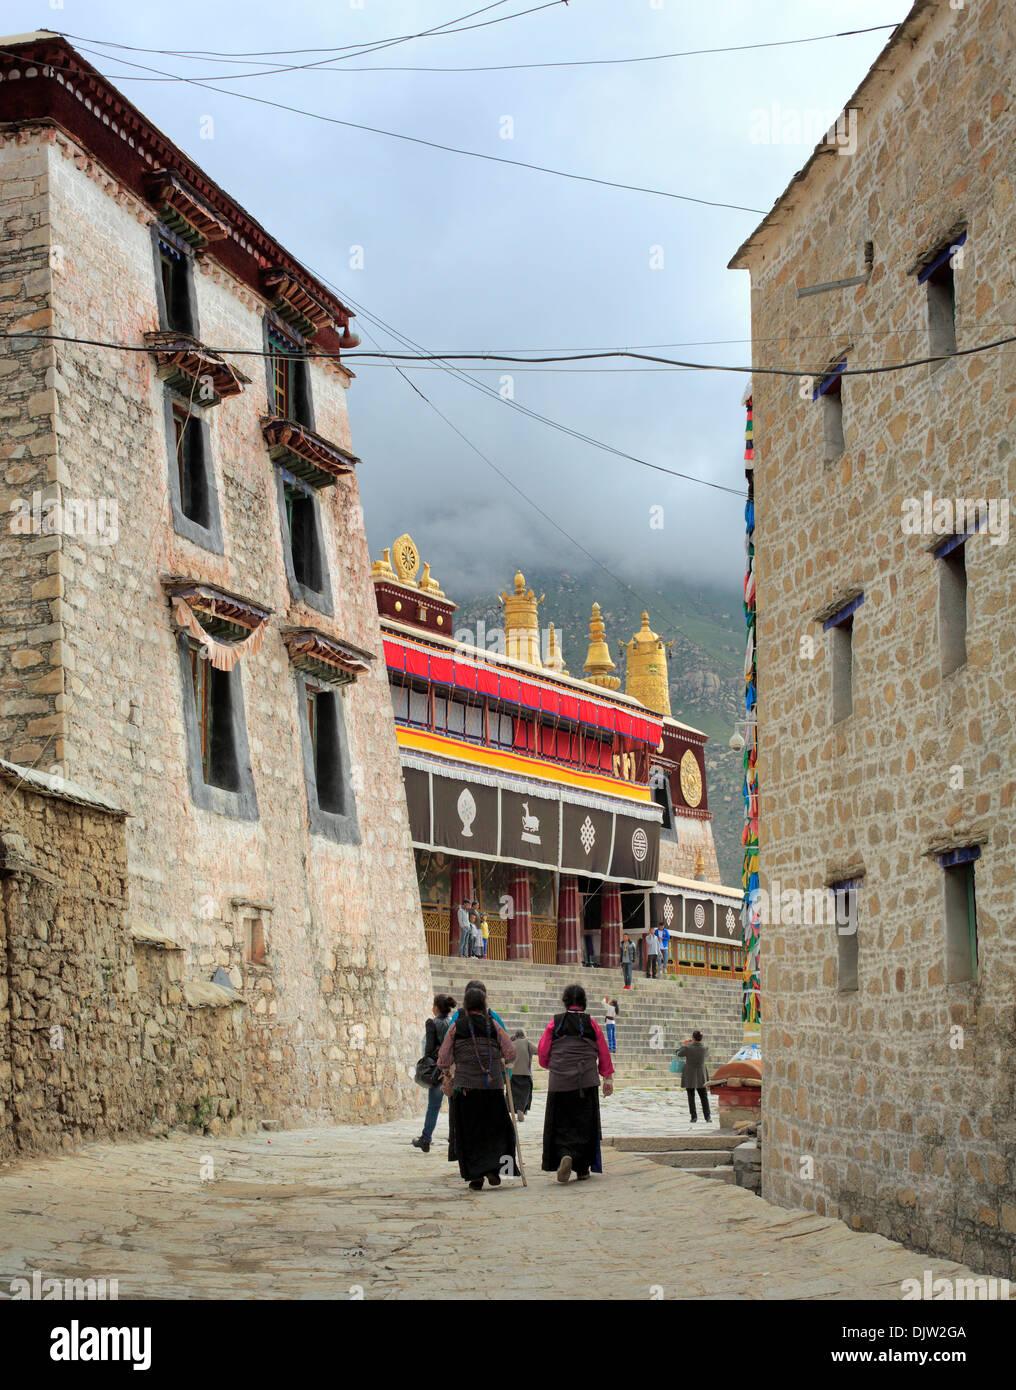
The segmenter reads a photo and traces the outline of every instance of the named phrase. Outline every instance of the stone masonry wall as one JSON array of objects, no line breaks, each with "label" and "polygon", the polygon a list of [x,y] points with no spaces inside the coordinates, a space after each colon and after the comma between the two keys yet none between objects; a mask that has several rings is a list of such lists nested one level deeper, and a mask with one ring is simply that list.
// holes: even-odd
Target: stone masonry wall
[{"label": "stone masonry wall", "polygon": [[85,1140],[160,1131],[183,1122],[205,1131],[238,1133],[253,1119],[240,1033],[246,1006],[225,989],[181,983],[181,951],[167,940],[135,940],[126,917],[127,854],[123,814],[30,789],[5,772],[0,781],[0,1159],[26,1153],[54,1152]]},{"label": "stone masonry wall", "polygon": [[[170,504],[162,385],[150,355],[57,344],[49,426],[57,451],[47,462],[67,496],[117,503],[116,536],[63,536],[47,620],[62,624],[61,672],[68,690],[60,705],[68,736],[59,761],[66,775],[116,801],[128,811],[128,897],[132,926],[170,937],[184,950],[184,979],[205,982],[222,965],[251,1007],[245,1047],[261,1115],[289,1123],[310,1119],[390,1117],[417,1105],[410,1075],[429,1001],[429,966],[356,479],[353,475],[319,494],[335,616],[327,617],[292,597],[286,579],[273,467],[259,429],[268,408],[265,367],[259,357],[233,359],[251,379],[243,394],[207,412],[225,552],[219,556],[174,533]],[[20,135],[46,180],[54,325],[59,333],[142,345],[144,332],[158,327],[150,209],[140,203],[66,135],[41,127]],[[160,577],[175,573],[225,588],[273,610],[261,652],[239,663],[259,818],[239,821],[195,807],[190,793],[177,645]],[[314,626],[376,654],[372,669],[343,694],[361,844],[346,846],[310,833],[294,674],[279,630],[287,626]],[[211,345],[261,349],[264,302],[204,256],[195,271],[200,337]],[[316,431],[350,448],[343,370],[332,363],[311,364]],[[243,934],[251,917],[263,922],[268,956],[257,969],[242,961]],[[28,698],[12,673],[23,646],[42,651],[40,636],[13,641],[5,699]],[[0,583],[5,629],[19,595],[6,577]],[[0,748],[8,757],[27,734],[13,724]]]},{"label": "stone masonry wall", "polygon": [[[1016,11],[994,0],[954,10],[942,0],[915,7],[915,25],[860,95],[855,155],[825,154],[737,263],[752,271],[762,889],[801,892],[858,877],[858,991],[838,992],[836,926],[762,923],[765,1194],[997,1274],[1016,1275],[1016,918],[1016,776],[1016,636],[1011,617],[1016,580],[1016,541],[978,536],[967,543],[967,664],[943,677],[939,649],[936,536],[903,533],[903,499],[1016,496],[1016,356],[1011,347],[881,376],[843,378],[844,453],[824,461],[822,411],[804,382],[760,374],[765,365],[821,370],[845,351],[850,367],[928,356],[928,308],[914,266],[966,224],[969,238],[955,270],[957,339],[960,350],[1010,334],[1015,320],[1016,126],[1012,81]],[[976,867],[979,973],[974,983],[948,983],[945,974],[943,873],[934,850],[980,841]],[[829,637],[818,618],[863,589],[853,628],[853,714],[833,724]],[[798,299],[796,289],[864,273],[864,242],[872,242],[873,269],[868,283]]]}]

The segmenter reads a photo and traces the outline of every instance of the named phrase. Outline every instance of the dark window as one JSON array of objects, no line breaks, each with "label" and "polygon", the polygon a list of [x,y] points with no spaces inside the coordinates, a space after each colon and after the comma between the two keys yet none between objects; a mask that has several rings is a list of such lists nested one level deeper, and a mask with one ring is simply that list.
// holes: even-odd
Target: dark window
[{"label": "dark window", "polygon": [[268,352],[269,402],[271,413],[313,429],[313,419],[311,410],[309,373],[305,350],[275,327],[268,326],[266,335]]},{"label": "dark window", "polygon": [[162,235],[158,235],[156,243],[158,268],[161,288],[160,307],[161,327],[197,337],[197,325],[194,307],[191,257]]},{"label": "dark window", "polygon": [[965,543],[961,537],[936,551],[939,562],[939,632],[942,675],[948,675],[967,663],[966,637],[967,627],[967,579],[965,561]]},{"label": "dark window", "polygon": [[851,601],[823,622],[824,629],[830,632],[832,701],[832,721],[837,722],[850,716],[853,711],[853,683],[852,640],[855,611],[863,601],[863,594]]},{"label": "dark window", "polygon": [[208,464],[204,451],[204,433],[199,419],[189,412],[184,404],[173,404],[174,443],[180,492],[180,505],[184,516],[207,529],[211,524],[211,515],[208,480]]},{"label": "dark window", "polygon": [[196,718],[199,737],[201,770],[205,784],[231,791],[240,791],[241,779],[234,733],[233,704],[234,690],[231,672],[218,671],[203,657],[201,648],[196,643],[190,643],[190,666],[194,692]]},{"label": "dark window", "polygon": [[827,463],[833,461],[844,453],[842,375],[847,362],[843,361],[823,379],[814,392],[813,399],[820,402],[822,409],[824,458]]},{"label": "dark window", "polygon": [[311,831],[344,843],[359,843],[360,838],[341,694],[298,673],[297,685],[302,705],[302,733]]},{"label": "dark window", "polygon": [[948,853],[938,858],[944,874],[946,980],[951,983],[976,980],[978,971],[978,955],[975,877],[975,863],[981,851],[974,847]]},{"label": "dark window", "polygon": [[949,244],[938,251],[918,277],[919,283],[923,283],[926,289],[930,356],[945,356],[956,352],[956,325],[955,316],[956,304],[954,271],[957,253],[966,240],[966,233],[962,233]]},{"label": "dark window", "polygon": [[291,558],[294,576],[300,585],[320,595],[324,590],[324,569],[317,512],[318,503],[315,492],[298,484],[287,482],[284,486]]},{"label": "dark window", "polygon": [[835,906],[835,925],[837,948],[837,987],[840,992],[853,992],[858,990],[857,880],[830,884]]}]

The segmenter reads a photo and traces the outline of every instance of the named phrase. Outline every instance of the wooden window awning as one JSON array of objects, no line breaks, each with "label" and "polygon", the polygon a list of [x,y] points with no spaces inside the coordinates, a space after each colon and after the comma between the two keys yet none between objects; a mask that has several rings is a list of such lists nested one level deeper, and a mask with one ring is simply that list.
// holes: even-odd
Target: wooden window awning
[{"label": "wooden window awning", "polygon": [[218,670],[231,670],[243,655],[256,653],[262,644],[271,610],[216,587],[177,576],[163,578],[162,584],[171,602],[174,623],[180,631],[185,631],[204,648],[205,655]]},{"label": "wooden window awning", "polygon": [[232,367],[220,356],[189,335],[169,330],[160,330],[144,334],[146,344],[155,356],[160,375],[166,383],[199,406],[217,405],[224,399],[240,394],[251,379]]},{"label": "wooden window awning", "polygon": [[359,676],[369,672],[374,655],[347,642],[343,642],[315,629],[288,629],[282,633],[293,665],[329,685],[339,686],[351,683]]},{"label": "wooden window awning", "polygon": [[199,250],[211,242],[221,240],[229,236],[229,227],[195,191],[177,174],[166,169],[158,169],[146,182],[146,191],[151,202],[157,209],[162,222],[189,244]]},{"label": "wooden window awning", "polygon": [[262,421],[262,431],[272,460],[315,488],[332,486],[337,479],[350,473],[360,460],[339,446],[325,440],[302,425],[279,416],[272,416]]},{"label": "wooden window awning", "polygon": [[274,312],[307,339],[323,329],[342,330],[340,346],[347,349],[355,348],[360,342],[359,337],[351,333],[349,328],[350,312],[336,300],[337,311],[328,305],[290,271],[280,266],[265,270],[262,274],[262,286]]}]

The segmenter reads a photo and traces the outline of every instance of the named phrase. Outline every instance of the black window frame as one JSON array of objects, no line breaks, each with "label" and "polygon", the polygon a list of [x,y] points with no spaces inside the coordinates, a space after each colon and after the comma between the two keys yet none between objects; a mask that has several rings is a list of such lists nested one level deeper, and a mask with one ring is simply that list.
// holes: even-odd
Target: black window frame
[{"label": "black window frame", "polygon": [[[179,535],[216,554],[223,554],[223,539],[209,423],[205,412],[170,387],[164,389],[164,419],[167,450],[168,478],[174,529]],[[205,501],[206,524],[185,513],[177,432],[177,420],[181,414],[185,417],[191,462],[201,469]]]},{"label": "black window frame", "polygon": [[[235,819],[258,820],[259,814],[246,726],[241,660],[231,671],[218,671],[196,652],[198,645],[187,633],[180,633],[177,640],[182,690],[182,705],[186,737],[188,769],[192,801],[202,809]],[[209,731],[208,741],[223,739],[224,745],[217,750],[204,745],[196,694],[195,661],[202,663],[199,669],[207,680],[212,699],[218,704],[216,728]],[[219,758],[218,775],[232,785],[207,780],[213,758]]]},{"label": "black window frame", "polygon": [[[276,465],[276,490],[282,536],[285,567],[291,593],[309,606],[327,616],[332,616],[334,612],[327,552],[325,545],[319,491],[280,465]],[[311,531],[322,588],[318,591],[297,577],[290,517],[289,491],[298,493],[309,508],[308,516],[312,527]]]},{"label": "black window frame", "polygon": [[[193,252],[182,239],[161,224],[157,223],[152,226],[152,240],[154,260],[156,293],[160,330],[176,332],[198,339],[200,335]],[[167,297],[164,268],[167,251],[171,261],[179,270],[179,284],[174,290],[174,302]]]},{"label": "black window frame", "polygon": [[[268,416],[286,419],[314,432],[315,422],[311,377],[306,342],[273,318],[266,316],[263,322]],[[280,358],[289,362],[288,409],[280,410],[276,384],[276,363]],[[288,348],[288,353],[278,352],[280,346]]]},{"label": "black window frame", "polygon": [[[352,767],[342,691],[298,670],[296,675],[300,735],[304,766],[310,832],[342,844],[359,845],[361,840],[355,791],[352,782]],[[310,705],[315,705],[316,738],[311,726]],[[326,776],[322,775],[321,761],[326,757],[329,761]],[[335,797],[336,785],[341,789],[340,798]],[[333,809],[337,803],[342,805],[342,810]]]}]

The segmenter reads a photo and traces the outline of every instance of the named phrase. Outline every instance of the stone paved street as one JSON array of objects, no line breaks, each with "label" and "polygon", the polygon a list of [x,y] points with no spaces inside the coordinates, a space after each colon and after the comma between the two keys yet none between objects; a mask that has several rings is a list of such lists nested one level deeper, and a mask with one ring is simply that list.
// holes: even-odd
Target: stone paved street
[{"label": "stone paved street", "polygon": [[[480,1194],[469,1193],[444,1155],[445,1113],[429,1156],[410,1147],[419,1121],[268,1133],[218,1140],[175,1133],[168,1139],[121,1145],[93,1144],[70,1156],[8,1165],[0,1171],[0,1297],[6,1298],[14,1276],[118,1278],[120,1299],[339,1298],[359,1295],[372,1299],[474,1296],[475,1261],[459,1266],[456,1250],[491,1250],[490,1296],[534,1298],[653,1297],[710,1299],[899,1298],[901,1279],[932,1269],[937,1274],[964,1274],[962,1267],[908,1252],[876,1235],[855,1234],[836,1221],[772,1207],[745,1191],[606,1147],[604,1176],[564,1187],[538,1169],[544,1095],[538,1094],[521,1134],[530,1187],[514,1181]],[[672,1093],[630,1091],[603,1102],[605,1133],[618,1136],[674,1133],[689,1128],[683,1098]],[[568,1285],[576,1255],[583,1257],[581,1290]],[[215,1178],[201,1177],[210,1157]]]}]

